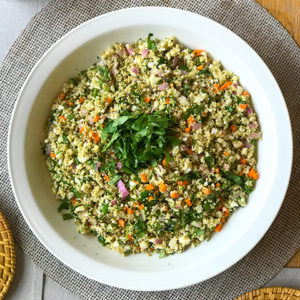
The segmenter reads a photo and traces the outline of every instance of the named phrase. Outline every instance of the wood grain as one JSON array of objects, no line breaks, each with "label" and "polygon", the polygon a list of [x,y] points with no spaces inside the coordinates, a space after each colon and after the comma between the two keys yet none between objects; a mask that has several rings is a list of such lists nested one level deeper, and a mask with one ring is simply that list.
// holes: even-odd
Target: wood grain
[{"label": "wood grain", "polygon": [[[289,32],[296,41],[299,46],[300,44],[300,0],[256,0],[261,5],[273,15]],[[286,267],[300,268],[300,249],[291,260],[287,263]]]}]

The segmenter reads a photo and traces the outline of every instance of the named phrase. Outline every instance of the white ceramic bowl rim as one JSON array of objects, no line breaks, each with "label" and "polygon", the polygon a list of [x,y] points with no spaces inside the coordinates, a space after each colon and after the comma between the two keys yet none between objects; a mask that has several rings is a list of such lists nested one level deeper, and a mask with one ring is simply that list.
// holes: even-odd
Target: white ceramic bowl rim
[{"label": "white ceramic bowl rim", "polygon": [[[286,192],[290,176],[292,161],[292,138],[290,121],[285,102],[279,87],[270,71],[255,51],[236,35],[216,22],[193,13],[172,8],[152,7],[137,7],[113,12],[97,17],[84,23],[72,30],[55,43],[42,57],[32,70],[21,90],[15,106],[9,132],[8,149],[8,162],[10,178],[17,203],[26,221],[31,229],[41,242],[51,253],[68,266],[86,276],[103,283],[126,289],[141,290],[164,290],[188,286],[210,278],[227,269],[248,253],[258,242],[263,236],[271,225],[279,210]],[[85,261],[81,261],[81,254],[74,251],[72,257],[67,253],[58,251],[58,247],[68,249],[68,245],[58,238],[55,244],[51,243],[45,236],[42,228],[47,227],[46,222],[35,220],[31,214],[38,214],[38,209],[34,207],[26,207],[25,195],[30,195],[28,184],[24,176],[23,165],[18,165],[18,157],[24,157],[22,146],[25,142],[25,134],[17,135],[26,124],[28,120],[20,120],[21,112],[28,116],[31,111],[24,113],[23,101],[32,81],[36,77],[48,58],[56,52],[62,43],[68,43],[73,46],[72,40],[87,28],[94,22],[101,22],[103,31],[123,26],[138,25],[145,23],[162,24],[169,22],[177,26],[176,22],[171,20],[171,16],[183,20],[188,20],[191,27],[198,22],[204,22],[212,32],[220,32],[219,38],[221,44],[234,43],[239,46],[239,57],[245,61],[249,60],[256,65],[255,75],[258,81],[264,83],[264,89],[272,101],[272,111],[275,121],[281,122],[276,124],[277,141],[281,141],[277,145],[277,159],[274,163],[274,169],[272,188],[269,196],[273,201],[267,201],[262,210],[257,212],[256,219],[244,230],[244,234],[238,241],[233,239],[229,246],[225,245],[218,257],[203,266],[205,270],[200,273],[196,263],[177,270],[166,271],[161,274],[138,272],[116,269],[106,265],[102,265],[103,274],[99,275],[86,267]],[[146,17],[143,21],[143,16],[148,16],[150,12],[152,16],[151,23]]]}]

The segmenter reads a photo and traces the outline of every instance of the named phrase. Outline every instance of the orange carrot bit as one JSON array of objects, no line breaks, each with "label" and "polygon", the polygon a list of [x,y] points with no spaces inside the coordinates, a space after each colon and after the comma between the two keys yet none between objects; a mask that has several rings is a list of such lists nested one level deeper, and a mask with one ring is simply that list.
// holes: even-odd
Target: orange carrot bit
[{"label": "orange carrot bit", "polygon": [[100,141],[100,136],[96,133],[93,132],[92,135],[94,142],[97,143]]},{"label": "orange carrot bit", "polygon": [[226,207],[225,210],[223,213],[223,217],[225,218],[229,215],[229,211]]},{"label": "orange carrot bit", "polygon": [[214,84],[214,88],[216,92],[220,90],[220,88],[219,84]]},{"label": "orange carrot bit", "polygon": [[172,199],[177,198],[179,197],[179,193],[175,191],[174,191],[172,192],[171,192],[170,196],[172,197],[170,198],[174,198]]},{"label": "orange carrot bit", "polygon": [[243,171],[240,171],[238,175],[241,176],[244,174]]},{"label": "orange carrot bit", "polygon": [[122,209],[125,211],[127,211],[127,207],[126,209],[125,205]]},{"label": "orange carrot bit", "polygon": [[138,202],[134,202],[133,205],[134,207],[138,207],[139,205],[139,203]]},{"label": "orange carrot bit", "polygon": [[210,189],[209,189],[205,187],[203,187],[202,190],[203,193],[207,195],[209,195],[211,193]]},{"label": "orange carrot bit", "polygon": [[244,90],[242,93],[243,96],[249,96],[249,93],[248,92]]},{"label": "orange carrot bit", "polygon": [[161,191],[162,193],[166,191],[167,187],[167,185],[163,183],[162,182],[159,186],[160,193]]},{"label": "orange carrot bit", "polygon": [[50,157],[52,158],[56,158],[56,157],[55,153],[50,153]]},{"label": "orange carrot bit", "polygon": [[127,236],[128,240],[133,240],[133,238],[128,232]]},{"label": "orange carrot bit", "polygon": [[100,126],[103,128],[104,126],[101,122]]},{"label": "orange carrot bit", "polygon": [[72,103],[73,100],[71,98],[69,101],[68,99],[68,104],[69,106],[73,106],[73,101]]},{"label": "orange carrot bit", "polygon": [[145,103],[149,103],[151,99],[150,97],[144,97],[144,101]]},{"label": "orange carrot bit", "polygon": [[251,168],[249,172],[248,171],[248,176],[254,179],[254,180],[258,179],[259,175],[258,177],[257,171],[256,173],[255,170]]},{"label": "orange carrot bit", "polygon": [[147,190],[150,191],[154,189],[154,186],[152,184],[148,184],[146,187]]},{"label": "orange carrot bit", "polygon": [[184,131],[185,133],[189,133],[191,129],[192,128],[186,127]]},{"label": "orange carrot bit", "polygon": [[187,186],[189,182],[190,181],[177,181],[177,184],[180,186]]},{"label": "orange carrot bit", "polygon": [[222,91],[226,89],[231,85],[233,84],[231,83],[233,82],[229,81],[227,82],[220,87],[220,91],[221,89]]},{"label": "orange carrot bit", "polygon": [[139,210],[142,210],[144,208],[144,204],[140,204],[139,206]]},{"label": "orange carrot bit", "polygon": [[141,181],[145,183],[146,181],[147,183],[147,178],[146,174],[142,173],[144,174],[141,174]]},{"label": "orange carrot bit", "polygon": [[239,107],[243,110],[245,110],[247,106],[247,104],[239,104]]},{"label": "orange carrot bit", "polygon": [[187,120],[187,124],[190,125],[194,123],[194,118],[191,114]]},{"label": "orange carrot bit", "polygon": [[184,201],[188,204],[187,205],[191,207],[192,206],[192,202],[191,202],[190,198],[188,198]]},{"label": "orange carrot bit", "polygon": [[165,166],[166,164],[166,159],[165,157],[162,161],[162,165]]},{"label": "orange carrot bit", "polygon": [[246,159],[242,157],[240,160],[241,164],[244,165],[245,165],[247,161],[246,160]]},{"label": "orange carrot bit", "polygon": [[221,223],[225,223],[226,221],[225,217],[224,219],[223,217],[221,220]]},{"label": "orange carrot bit", "polygon": [[81,97],[79,100],[80,103],[83,104],[85,100],[85,98]]},{"label": "orange carrot bit", "polygon": [[81,133],[83,133],[84,130],[84,126],[80,128],[79,131]]},{"label": "orange carrot bit", "polygon": [[125,221],[121,219],[119,219],[118,224],[119,222],[119,226],[124,227],[125,225]]},{"label": "orange carrot bit", "polygon": [[65,94],[62,93],[57,96],[57,97],[59,100],[63,100],[65,98]]},{"label": "orange carrot bit", "polygon": [[109,105],[112,101],[112,98],[109,98],[105,100]]},{"label": "orange carrot bit", "polygon": [[133,210],[129,208],[128,207],[127,212],[128,214],[132,215],[133,214]]},{"label": "orange carrot bit", "polygon": [[151,202],[154,198],[152,195],[148,197],[148,201]]},{"label": "orange carrot bit", "polygon": [[72,200],[72,202],[74,205],[77,204],[77,201],[75,197],[74,197],[70,200]]},{"label": "orange carrot bit", "polygon": [[191,155],[193,153],[192,149],[188,149],[187,151],[188,155]]},{"label": "orange carrot bit", "polygon": [[203,70],[204,68],[204,66],[202,65],[198,66],[197,65],[197,70]]},{"label": "orange carrot bit", "polygon": [[232,132],[235,132],[237,129],[238,128],[234,125],[231,125],[230,128]]},{"label": "orange carrot bit", "polygon": [[215,230],[216,232],[220,232],[223,226],[222,224],[218,224],[217,226],[216,224]]},{"label": "orange carrot bit", "polygon": [[104,177],[104,178],[108,183],[110,180],[110,179],[108,175],[106,174]]},{"label": "orange carrot bit", "polygon": [[96,115],[93,120],[95,122],[99,121],[100,117],[99,115]]},{"label": "orange carrot bit", "polygon": [[167,97],[166,100],[166,104],[169,105],[170,103],[170,98]]},{"label": "orange carrot bit", "polygon": [[219,168],[216,168],[215,171],[218,175],[219,173]]},{"label": "orange carrot bit", "polygon": [[229,156],[230,154],[229,153],[225,151],[225,153],[224,151],[225,156]]},{"label": "orange carrot bit", "polygon": [[195,49],[192,53],[194,57],[200,56],[204,50]]},{"label": "orange carrot bit", "polygon": [[220,187],[220,183],[218,181],[216,184],[216,187]]},{"label": "orange carrot bit", "polygon": [[59,122],[65,121],[66,119],[66,117],[62,115],[62,116],[59,117]]},{"label": "orange carrot bit", "polygon": [[216,211],[218,211],[222,210],[223,206],[222,202],[219,202],[219,203],[216,209],[218,210]]}]

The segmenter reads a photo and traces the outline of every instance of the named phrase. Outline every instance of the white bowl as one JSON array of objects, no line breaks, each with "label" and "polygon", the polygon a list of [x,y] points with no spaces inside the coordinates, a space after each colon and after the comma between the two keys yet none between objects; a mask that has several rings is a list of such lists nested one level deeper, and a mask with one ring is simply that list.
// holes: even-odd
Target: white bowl
[{"label": "white bowl", "polygon": [[[121,288],[139,290],[165,290],[187,286],[207,279],[225,270],[238,261],[251,250],[267,231],[281,206],[289,181],[292,159],[292,139],[290,122],[285,102],[277,83],[268,68],[256,53],[246,43],[233,33],[219,24],[202,16],[185,11],[168,8],[146,7],[116,11],[93,19],[79,26],[64,36],[47,51],[31,72],[20,93],[11,122],[8,147],[10,176],[16,199],[23,216],[36,236],[49,251],[68,266],[94,280]],[[240,76],[241,84],[250,92],[263,134],[263,138],[258,147],[258,171],[260,175],[255,191],[251,194],[248,205],[235,213],[220,233],[214,235],[211,240],[183,253],[160,259],[156,256],[136,255],[124,257],[101,246],[94,237],[79,235],[73,221],[63,221],[61,216],[57,212],[57,202],[52,194],[50,180],[40,145],[45,136],[45,124],[54,98],[68,79],[95,62],[100,51],[110,46],[116,41],[132,42],[141,37],[146,37],[150,32],[160,39],[173,34],[180,42],[189,47],[205,49],[216,59],[221,60],[225,68],[231,70]]]}]

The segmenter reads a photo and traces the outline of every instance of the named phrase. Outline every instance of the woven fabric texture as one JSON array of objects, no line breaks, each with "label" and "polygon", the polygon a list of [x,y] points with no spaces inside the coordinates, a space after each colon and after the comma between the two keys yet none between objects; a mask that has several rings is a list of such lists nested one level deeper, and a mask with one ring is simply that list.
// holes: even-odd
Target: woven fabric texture
[{"label": "woven fabric texture", "polygon": [[[251,290],[262,286],[276,274],[300,247],[300,207],[299,203],[300,187],[298,180],[300,176],[300,96],[299,84],[300,80],[300,50],[286,30],[266,11],[253,0],[216,0],[212,1],[198,0],[120,0],[116,1],[112,0],[54,0],[34,17],[12,46],[3,63],[0,74],[0,132],[1,136],[0,141],[0,204],[11,225],[16,240],[23,249],[44,272],[69,291],[80,296],[84,299],[147,299],[151,300],[160,299],[231,299]],[[215,20],[233,31],[255,49],[272,71],[282,90],[288,107],[292,122],[294,138],[294,160],[292,177],[284,203],[276,219],[264,237],[250,253],[228,270],[204,282],[187,288],[161,292],[138,292],[119,289],[107,286],[91,280],[73,271],[52,256],[40,243],[30,230],[17,207],[8,178],[6,146],[10,116],[19,91],[31,69],[46,50],[63,35],[71,29],[85,21],[101,14],[122,8],[145,5],[150,6],[166,6],[179,8],[195,12]]]}]

